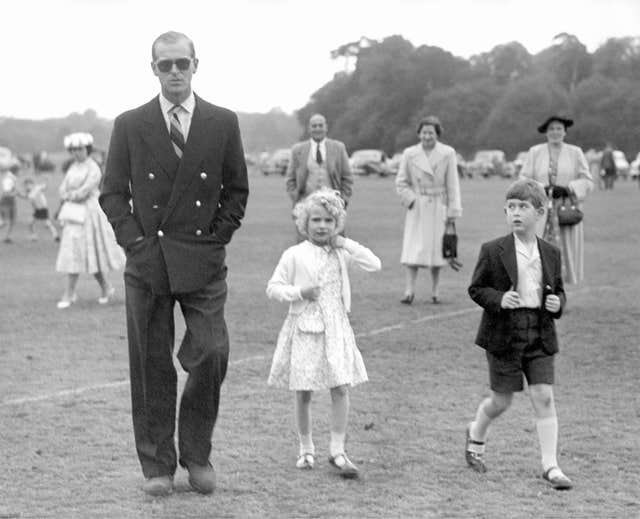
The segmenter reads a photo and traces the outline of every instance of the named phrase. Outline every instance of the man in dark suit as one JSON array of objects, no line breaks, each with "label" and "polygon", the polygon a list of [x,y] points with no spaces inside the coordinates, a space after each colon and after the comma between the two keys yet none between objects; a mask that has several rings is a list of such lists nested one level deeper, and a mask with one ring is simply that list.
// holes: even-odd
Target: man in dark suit
[{"label": "man in dark suit", "polygon": [[327,138],[328,127],[325,117],[320,114],[314,114],[309,121],[309,132],[311,139],[297,143],[293,146],[291,159],[286,172],[286,190],[294,204],[312,192],[322,187],[328,187],[339,191],[343,200],[348,203],[352,193],[353,178],[345,146],[342,142]]},{"label": "man in dark suit", "polygon": [[[137,452],[146,481],[143,488],[150,495],[165,495],[172,491],[177,462],[188,470],[191,487],[202,493],[212,493],[215,486],[215,473],[210,463],[211,439],[218,411],[220,390],[227,368],[229,344],[224,312],[227,290],[226,283],[225,248],[243,218],[248,195],[248,178],[237,118],[233,112],[206,102],[191,91],[191,80],[198,66],[193,43],[185,34],[169,32],[157,37],[152,46],[152,70],[160,82],[162,92],[148,103],[120,115],[114,123],[100,203],[114,229],[117,240],[127,253],[125,278],[133,424]],[[181,399],[178,423],[178,460],[174,443],[177,377],[173,362],[174,330],[173,308],[177,301],[180,305],[186,324],[186,332],[177,355],[188,376]]]}]

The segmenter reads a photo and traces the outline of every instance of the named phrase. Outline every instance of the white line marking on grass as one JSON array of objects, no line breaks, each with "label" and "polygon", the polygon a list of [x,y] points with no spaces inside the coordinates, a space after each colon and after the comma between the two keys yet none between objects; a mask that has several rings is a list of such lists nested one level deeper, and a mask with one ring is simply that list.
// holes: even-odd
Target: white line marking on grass
[{"label": "white line marking on grass", "polygon": [[[0,407],[30,403],[40,402],[52,399],[77,395],[92,391],[124,387],[129,385],[129,380],[122,380],[113,382],[87,386],[35,396],[12,399],[0,402]],[[455,311],[430,315],[407,321],[356,334],[355,337],[360,338],[376,336],[391,331],[401,329],[409,325],[449,318],[476,312],[482,309],[477,306]],[[572,290],[569,295],[588,292],[595,290],[614,290],[619,288],[611,285],[602,285],[600,286],[585,286]],[[258,355],[247,357],[229,362],[229,365],[239,365],[249,362],[265,360],[270,355]],[[179,375],[186,376],[179,373]]]}]

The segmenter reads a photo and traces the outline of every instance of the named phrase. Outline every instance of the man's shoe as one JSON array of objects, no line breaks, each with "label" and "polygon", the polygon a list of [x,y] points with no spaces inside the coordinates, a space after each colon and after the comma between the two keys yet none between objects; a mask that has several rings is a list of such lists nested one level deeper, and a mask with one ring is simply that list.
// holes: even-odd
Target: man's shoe
[{"label": "man's shoe", "polygon": [[160,476],[148,478],[145,482],[143,486],[143,491],[148,494],[154,496],[164,496],[168,495],[172,492],[173,488],[173,478],[167,475],[165,476]]},{"label": "man's shoe", "polygon": [[483,460],[483,454],[470,450],[470,445],[477,445],[482,446],[486,442],[481,442],[471,439],[470,434],[470,426],[468,425],[466,429],[465,452],[465,458],[467,463],[471,468],[477,472],[481,473],[485,473],[487,469]]},{"label": "man's shoe", "polygon": [[550,468],[543,473],[542,478],[548,482],[549,482],[552,487],[557,490],[567,490],[572,489],[573,485],[570,479],[563,473],[559,467],[555,466]]},{"label": "man's shoe", "polygon": [[342,453],[335,456],[330,456],[329,461],[332,466],[337,469],[341,477],[348,479],[355,479],[359,477],[359,471],[357,467],[352,463],[344,453]]},{"label": "man's shoe", "polygon": [[203,494],[212,494],[215,488],[216,482],[215,472],[211,464],[203,466],[192,463],[187,464],[187,469],[189,473],[189,483],[194,490]]}]

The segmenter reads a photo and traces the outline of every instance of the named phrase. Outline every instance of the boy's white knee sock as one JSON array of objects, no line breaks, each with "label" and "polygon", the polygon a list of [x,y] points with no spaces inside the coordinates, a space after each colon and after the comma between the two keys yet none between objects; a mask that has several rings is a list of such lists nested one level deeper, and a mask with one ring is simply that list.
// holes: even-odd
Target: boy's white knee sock
[{"label": "boy's white knee sock", "polygon": [[557,457],[557,444],[558,424],[557,417],[553,416],[536,421],[536,427],[540,445],[542,466],[545,471],[554,466],[558,466]]},{"label": "boy's white knee sock", "polygon": [[481,403],[478,408],[475,418],[470,427],[470,434],[472,439],[478,441],[482,442],[486,441],[489,426],[492,420],[484,410],[485,406],[489,400],[485,398]]}]

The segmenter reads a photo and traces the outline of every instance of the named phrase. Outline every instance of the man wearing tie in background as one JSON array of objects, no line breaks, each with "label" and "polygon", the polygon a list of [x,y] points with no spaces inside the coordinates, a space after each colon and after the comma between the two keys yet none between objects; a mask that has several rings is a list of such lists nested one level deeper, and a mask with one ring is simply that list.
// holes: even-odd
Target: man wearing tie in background
[{"label": "man wearing tie in background", "polygon": [[[167,495],[173,490],[173,478],[178,462],[189,471],[189,483],[198,493],[212,493],[215,487],[215,473],[209,459],[213,430],[217,417],[221,385],[226,374],[229,346],[224,310],[227,291],[226,281],[225,248],[243,218],[248,195],[248,177],[237,117],[233,112],[206,102],[191,91],[191,80],[198,66],[193,43],[185,34],[169,32],[157,37],[152,46],[152,70],[160,82],[162,92],[148,103],[120,115],[114,123],[100,203],[114,229],[117,240],[127,253],[125,280],[133,422],[136,448],[145,478],[144,491],[153,495]],[[177,356],[188,376],[181,399],[178,421],[178,459],[174,442],[176,406],[177,376],[173,363],[174,329],[173,309],[176,302],[180,304],[187,328]]]},{"label": "man wearing tie in background", "polygon": [[309,132],[311,139],[297,143],[293,146],[291,159],[286,174],[286,189],[294,205],[309,194],[322,187],[328,187],[339,191],[346,205],[352,193],[353,178],[345,146],[342,142],[327,138],[327,123],[325,117],[320,114],[314,114],[309,121]]}]

